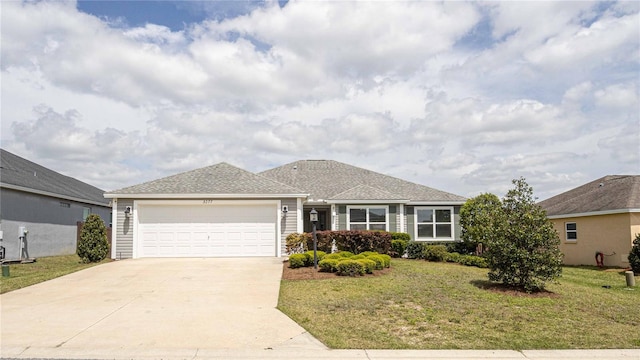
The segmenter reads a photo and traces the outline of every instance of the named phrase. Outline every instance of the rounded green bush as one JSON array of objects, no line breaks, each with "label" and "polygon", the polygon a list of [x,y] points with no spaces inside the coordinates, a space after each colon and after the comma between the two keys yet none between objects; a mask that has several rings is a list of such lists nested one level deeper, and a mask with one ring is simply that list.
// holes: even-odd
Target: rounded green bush
[{"label": "rounded green bush", "polygon": [[328,254],[323,257],[323,259],[335,259],[339,260],[340,259],[344,259],[344,257],[338,253],[331,253],[333,254]]},{"label": "rounded green bush", "polygon": [[323,260],[318,263],[318,265],[320,269],[320,271],[325,272],[336,272],[337,270],[337,264],[339,263],[338,259],[330,259],[324,258]]},{"label": "rounded green bush", "polygon": [[[309,250],[311,251],[307,251],[303,254],[306,256],[306,265],[304,266],[313,266],[314,260],[314,254],[313,250]],[[316,251],[316,253],[319,263],[326,255],[326,253],[322,251]]]},{"label": "rounded green bush", "polygon": [[358,261],[364,268],[366,273],[368,274],[372,274],[376,267],[376,262],[370,259],[366,258],[361,258],[363,259],[355,260]]},{"label": "rounded green bush", "polygon": [[407,240],[398,239],[396,240],[392,240],[391,245],[391,254],[395,257],[401,257],[405,254],[408,242]]},{"label": "rounded green bush", "polygon": [[444,260],[447,262],[458,263],[460,262],[461,256],[459,253],[455,252],[447,254],[447,255]]},{"label": "rounded green bush", "polygon": [[337,265],[337,274],[341,276],[351,276],[353,277],[359,275],[364,275],[366,270],[364,266],[356,260],[346,259],[341,261]]},{"label": "rounded green bush", "polygon": [[379,255],[379,253],[378,252],[370,251],[366,251],[361,253],[358,255],[362,255],[366,257],[373,255]]},{"label": "rounded green bush", "polygon": [[376,264],[375,269],[378,270],[382,270],[384,267],[385,263],[383,258],[379,255],[372,255],[367,257],[367,259],[374,261]]},{"label": "rounded green bush", "polygon": [[106,228],[102,219],[96,214],[90,214],[86,219],[81,231],[80,240],[77,245],[77,254],[84,263],[97,262],[101,261],[106,258],[109,251],[109,244],[107,238]]},{"label": "rounded green bush", "polygon": [[350,259],[355,260],[364,259],[366,256],[362,254],[357,254],[359,255],[355,255],[351,257],[350,258]]},{"label": "rounded green bush", "polygon": [[289,267],[292,268],[298,268],[306,266],[307,257],[306,254],[293,254],[289,256]]},{"label": "rounded green bush", "polygon": [[446,246],[442,245],[426,245],[423,250],[423,258],[429,261],[440,262],[444,261],[445,258],[448,253],[446,249]]},{"label": "rounded green bush", "polygon": [[351,252],[347,251],[341,251],[336,254],[338,254],[343,257],[348,258],[352,257],[353,256],[355,255]]},{"label": "rounded green bush", "polygon": [[390,256],[386,254],[381,254],[377,255],[380,256],[383,260],[383,265],[385,268],[389,268],[391,263],[391,256]]}]

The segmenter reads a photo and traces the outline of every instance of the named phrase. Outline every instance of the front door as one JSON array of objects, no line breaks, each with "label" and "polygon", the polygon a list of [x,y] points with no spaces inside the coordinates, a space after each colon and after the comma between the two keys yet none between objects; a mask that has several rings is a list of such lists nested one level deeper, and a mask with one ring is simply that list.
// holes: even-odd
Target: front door
[{"label": "front door", "polygon": [[[315,209],[318,213],[318,222],[316,226],[316,230],[319,231],[330,230],[330,226],[328,223],[328,215],[329,209]],[[312,225],[310,221],[310,213],[311,209],[304,209],[304,232],[308,233],[312,233]]]}]

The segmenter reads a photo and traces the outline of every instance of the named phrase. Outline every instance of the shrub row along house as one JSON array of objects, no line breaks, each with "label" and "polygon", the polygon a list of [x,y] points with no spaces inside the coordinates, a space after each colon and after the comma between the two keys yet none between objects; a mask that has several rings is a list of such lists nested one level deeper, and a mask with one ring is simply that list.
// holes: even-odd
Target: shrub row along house
[{"label": "shrub row along house", "polygon": [[[108,200],[103,197],[104,191],[93,186],[49,169],[0,148],[0,227],[7,260],[18,260],[26,258],[71,254],[76,253],[77,223],[83,221],[91,213],[97,214],[108,224],[111,212]],[[27,234],[19,234],[20,229],[26,230]]]},{"label": "shrub row along house", "polygon": [[640,231],[640,175],[610,175],[593,181],[538,203],[546,211],[560,237],[561,242],[560,249],[564,256],[564,263],[572,265],[596,265],[596,255],[601,265],[621,267],[625,268],[629,266],[628,256],[632,246],[632,241]]},{"label": "shrub row along house", "polygon": [[112,200],[114,219],[111,257],[117,258],[170,257],[280,256],[284,254],[286,236],[293,232],[310,232],[309,212],[313,207],[318,211],[318,230],[381,230],[410,233],[412,240],[445,242],[460,240],[459,209],[466,199],[460,196],[339,162],[327,160],[308,160],[295,162],[256,174],[225,163],[218,164],[109,192],[104,195]]}]

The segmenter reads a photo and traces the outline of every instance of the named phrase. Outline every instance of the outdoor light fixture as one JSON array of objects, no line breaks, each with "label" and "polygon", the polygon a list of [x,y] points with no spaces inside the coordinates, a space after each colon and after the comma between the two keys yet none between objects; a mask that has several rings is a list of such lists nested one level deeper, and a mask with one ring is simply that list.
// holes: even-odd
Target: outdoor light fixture
[{"label": "outdoor light fixture", "polygon": [[282,211],[283,215],[287,216],[286,215],[288,212],[288,207],[287,205],[283,205],[282,207]]},{"label": "outdoor light fixture", "polygon": [[131,214],[132,210],[131,206],[126,206],[124,211],[125,217],[129,217]]},{"label": "outdoor light fixture", "polygon": [[316,228],[318,220],[318,213],[315,209],[314,207],[310,212],[310,220],[312,224],[312,232],[314,251],[314,269],[317,269],[317,243]]}]

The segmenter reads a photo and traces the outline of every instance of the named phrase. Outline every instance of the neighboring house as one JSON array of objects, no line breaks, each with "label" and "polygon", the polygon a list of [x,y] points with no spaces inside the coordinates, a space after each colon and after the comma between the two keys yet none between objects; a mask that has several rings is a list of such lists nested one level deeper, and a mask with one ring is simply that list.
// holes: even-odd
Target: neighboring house
[{"label": "neighboring house", "polygon": [[[103,195],[105,191],[73,178],[63,175],[20,157],[0,148],[0,229],[3,234],[2,246],[6,247],[6,260],[17,260],[28,257],[33,258],[38,257],[71,254],[76,253],[77,237],[77,222],[82,221],[91,213],[99,214],[108,226],[110,220],[111,208]],[[21,227],[29,231],[25,239],[26,249],[21,254],[21,241],[18,234]]]},{"label": "neighboring house", "polygon": [[629,267],[628,255],[632,246],[632,241],[640,231],[640,175],[609,175],[538,203],[547,213],[560,237],[561,241],[560,248],[564,256],[564,263],[570,265],[596,265],[596,253],[602,253],[605,266]]},{"label": "neighboring house", "polygon": [[459,210],[466,198],[335,161],[310,160],[296,162],[257,174],[223,163],[191,171],[106,193],[106,197],[112,199],[115,229],[112,236],[112,258],[171,257],[279,256],[284,253],[286,235],[296,232],[310,231],[309,212],[314,207],[318,212],[318,230],[366,229],[408,232],[417,241],[456,241],[460,239]]}]

